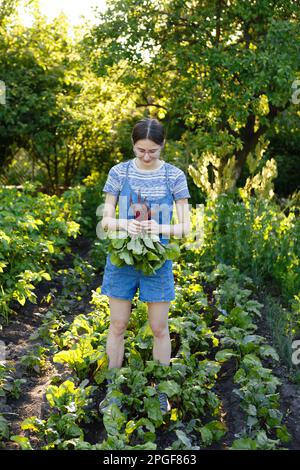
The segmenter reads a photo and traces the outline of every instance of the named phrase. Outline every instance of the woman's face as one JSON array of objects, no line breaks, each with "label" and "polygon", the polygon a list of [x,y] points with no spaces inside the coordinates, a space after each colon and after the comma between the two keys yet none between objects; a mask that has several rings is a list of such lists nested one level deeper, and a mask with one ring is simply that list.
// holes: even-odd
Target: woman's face
[{"label": "woman's face", "polygon": [[160,155],[160,152],[163,146],[158,144],[157,144],[149,139],[141,139],[136,142],[133,147],[136,157],[140,159],[145,165],[150,164],[154,159],[158,159]]}]

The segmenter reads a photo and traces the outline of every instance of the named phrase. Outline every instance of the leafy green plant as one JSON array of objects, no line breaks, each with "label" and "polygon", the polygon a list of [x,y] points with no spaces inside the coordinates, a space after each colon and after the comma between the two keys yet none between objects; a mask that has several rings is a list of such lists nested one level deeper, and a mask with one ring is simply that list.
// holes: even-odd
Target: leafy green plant
[{"label": "leafy green plant", "polygon": [[37,346],[31,351],[27,354],[21,357],[20,362],[28,371],[32,371],[38,374],[40,374],[46,369],[47,363],[47,355],[46,355],[49,350],[49,349],[42,346]]},{"label": "leafy green plant", "polygon": [[278,438],[276,440],[268,438],[265,431],[258,431],[254,438],[245,437],[234,440],[234,441],[231,447],[232,450],[275,450],[280,442]]},{"label": "leafy green plant", "polygon": [[84,379],[88,374],[92,366],[94,366],[94,377],[97,382],[100,383],[104,380],[104,375],[103,371],[106,371],[108,362],[106,355],[102,348],[94,349],[90,338],[82,337],[77,343],[73,345],[71,349],[58,352],[53,358],[53,361],[59,363],[66,363],[72,368],[80,380]]},{"label": "leafy green plant", "polygon": [[19,446],[21,450],[33,450],[33,448],[31,445],[30,440],[28,437],[19,435],[14,435],[10,437],[10,439],[11,441],[17,443]]},{"label": "leafy green plant", "polygon": [[127,265],[133,265],[147,275],[153,274],[163,265],[166,260],[175,260],[180,255],[180,247],[175,243],[170,243],[166,245],[161,243],[159,237],[155,235],[147,236],[143,234],[139,234],[135,236],[131,236],[124,232],[108,232],[108,236],[110,240],[110,244],[108,246],[108,251],[111,253],[110,258],[112,263],[119,267]]},{"label": "leafy green plant", "polygon": [[[290,438],[286,428],[281,422],[283,417],[280,411],[279,394],[276,390],[280,382],[272,373],[271,369],[263,367],[262,360],[269,359],[275,361],[279,360],[278,354],[271,346],[267,345],[264,337],[254,334],[257,327],[253,320],[254,315],[260,317],[260,309],[263,305],[249,299],[251,291],[244,288],[244,283],[249,283],[249,279],[238,275],[237,270],[232,270],[218,266],[218,275],[223,278],[222,286],[216,292],[217,306],[222,305],[222,314],[217,317],[222,326],[218,329],[218,334],[221,338],[221,344],[230,348],[218,351],[215,358],[221,362],[225,362],[235,357],[237,365],[237,370],[234,376],[234,382],[240,386],[232,391],[241,399],[241,406],[247,418],[245,431],[243,437],[239,440],[234,441],[233,448],[265,449],[274,448],[281,442],[287,442]],[[278,440],[271,440],[267,433],[271,433],[274,428]],[[256,439],[252,437],[258,432]],[[210,277],[214,276],[213,272]]]},{"label": "leafy green plant", "polygon": [[24,384],[28,381],[27,380],[22,378],[14,378],[13,380],[9,381],[8,380],[4,386],[3,385],[3,390],[10,396],[16,399],[17,399],[21,396],[22,386]]},{"label": "leafy green plant", "polygon": [[9,315],[14,312],[11,301],[15,301],[23,306],[27,299],[31,302],[36,303],[35,286],[43,280],[50,280],[53,273],[53,262],[63,257],[65,251],[67,251],[70,237],[76,238],[80,228],[79,224],[73,219],[78,219],[80,212],[80,190],[76,188],[64,194],[60,197],[47,195],[42,193],[36,194],[25,187],[23,192],[13,189],[0,188],[1,203],[4,209],[0,211],[0,270],[1,274],[0,293],[0,312],[4,319],[8,320]]},{"label": "leafy green plant", "polygon": [[[90,396],[93,390],[93,386],[87,386],[87,381],[82,381],[77,388],[73,381],[68,380],[57,386],[53,385],[49,386],[46,392],[46,397],[50,406],[53,411],[46,421],[33,416],[24,420],[21,426],[22,430],[37,433],[41,437],[45,437],[47,444],[43,447],[46,451],[53,448],[66,449],[73,447],[69,439],[77,438],[81,441],[85,440],[83,431],[79,425],[82,422],[89,422],[90,419],[86,409],[91,400]],[[24,445],[29,446],[28,440],[25,440]],[[15,436],[15,441],[22,444]]]}]

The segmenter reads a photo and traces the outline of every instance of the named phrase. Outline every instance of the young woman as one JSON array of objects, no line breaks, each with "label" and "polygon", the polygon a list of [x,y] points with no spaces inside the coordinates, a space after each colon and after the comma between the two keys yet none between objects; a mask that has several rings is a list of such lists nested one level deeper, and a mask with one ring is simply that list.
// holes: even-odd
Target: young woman
[{"label": "young woman", "polygon": [[[132,236],[142,232],[159,235],[161,243],[168,243],[170,236],[182,237],[190,231],[190,224],[188,200],[190,196],[184,171],[160,159],[165,142],[164,128],[157,119],[144,118],[135,124],[131,136],[135,158],[115,165],[110,169],[103,191],[107,193],[105,202],[103,218],[101,223],[104,230],[124,230]],[[131,311],[133,298],[139,286],[139,300],[147,302],[149,322],[154,336],[153,349],[153,357],[163,365],[170,365],[171,347],[168,325],[168,315],[170,302],[175,299],[174,280],[171,260],[166,260],[162,267],[158,269],[154,275],[146,275],[132,266],[127,265],[120,268],[112,264],[108,253],[101,289],[101,293],[109,296],[110,314],[110,325],[107,340],[106,350],[109,358],[109,369],[114,370],[122,366],[124,351],[124,337]],[[169,407],[166,394],[160,393],[159,398],[162,412],[167,412]],[[174,199],[179,223],[170,225]],[[116,218],[116,206],[119,202],[119,219]],[[106,398],[102,404],[109,403]]]}]

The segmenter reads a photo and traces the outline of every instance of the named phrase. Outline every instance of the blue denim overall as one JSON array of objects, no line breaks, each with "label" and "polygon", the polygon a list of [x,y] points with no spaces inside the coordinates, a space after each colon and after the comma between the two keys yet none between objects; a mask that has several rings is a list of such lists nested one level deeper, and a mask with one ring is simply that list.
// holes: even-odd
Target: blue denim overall
[{"label": "blue denim overall", "polygon": [[[101,289],[102,294],[113,297],[126,300],[132,300],[139,287],[139,300],[146,302],[153,302],[170,301],[175,299],[174,279],[172,267],[172,260],[166,260],[162,266],[152,275],[146,275],[140,270],[131,265],[126,265],[122,267],[118,267],[111,263],[110,254],[108,254],[106,260]],[[147,197],[148,205],[157,212],[152,218],[160,224],[170,224],[172,218],[173,208],[173,195],[170,188],[168,174],[168,163],[164,162],[167,192],[163,198],[156,199]],[[129,166],[133,164],[131,159],[126,164],[126,175],[119,196],[119,218],[133,219],[134,215],[130,206],[130,202],[134,203],[138,203],[138,194],[131,187],[129,183],[128,176]],[[159,236],[162,243],[167,245],[169,238],[160,234]]]}]

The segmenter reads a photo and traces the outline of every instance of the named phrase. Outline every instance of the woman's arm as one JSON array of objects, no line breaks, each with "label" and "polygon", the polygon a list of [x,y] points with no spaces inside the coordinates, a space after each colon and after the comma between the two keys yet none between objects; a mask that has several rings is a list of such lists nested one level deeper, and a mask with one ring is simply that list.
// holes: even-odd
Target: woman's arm
[{"label": "woman's arm", "polygon": [[117,231],[122,230],[127,232],[131,235],[135,235],[141,232],[140,222],[138,220],[132,219],[131,220],[125,219],[116,218],[116,212],[117,196],[111,193],[107,193],[104,205],[103,216],[101,221],[101,225],[104,231]]},{"label": "woman's arm", "polygon": [[122,219],[116,218],[116,214],[117,196],[107,192],[104,205],[103,216],[101,221],[101,225],[104,231],[110,231],[127,230],[127,219]]},{"label": "woman's arm", "polygon": [[157,234],[161,233],[163,235],[168,237],[173,236],[181,238],[188,234],[190,232],[191,226],[189,209],[188,198],[184,199],[178,199],[176,202],[176,207],[179,223],[175,224],[159,224],[153,219],[141,222],[141,226],[146,230],[146,233]]},{"label": "woman's arm", "polygon": [[190,232],[191,228],[190,213],[189,208],[188,199],[179,199],[175,202],[176,206],[176,210],[179,222],[176,224],[163,224],[159,225],[159,231],[162,235],[169,236],[173,236],[181,238],[185,236]]}]

